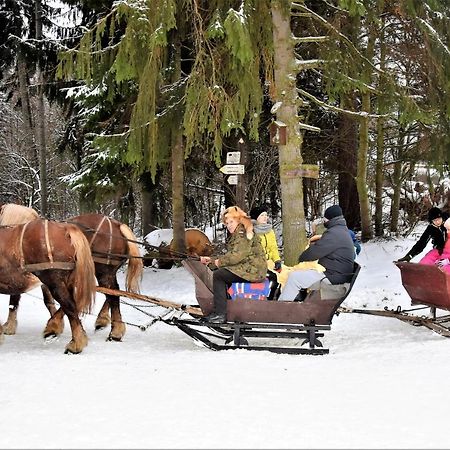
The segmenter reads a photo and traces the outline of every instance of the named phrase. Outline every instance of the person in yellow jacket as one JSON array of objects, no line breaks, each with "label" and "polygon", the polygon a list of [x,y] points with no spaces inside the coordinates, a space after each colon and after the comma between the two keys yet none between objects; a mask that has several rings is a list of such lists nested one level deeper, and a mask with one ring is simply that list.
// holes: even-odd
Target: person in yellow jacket
[{"label": "person in yellow jacket", "polygon": [[275,233],[268,219],[267,207],[263,205],[261,206],[256,206],[250,210],[250,216],[252,220],[254,232],[259,238],[266,257],[268,268],[266,277],[271,281],[271,290],[268,296],[268,300],[272,300],[274,296],[279,283],[277,277],[277,272],[280,272],[282,267],[281,260],[278,249],[278,246]]},{"label": "person in yellow jacket", "polygon": [[266,256],[266,260],[271,260],[274,264],[275,270],[281,269],[281,259],[279,254],[277,240],[272,226],[268,221],[267,207],[263,206],[251,208],[250,214],[253,224],[254,233],[259,237]]}]

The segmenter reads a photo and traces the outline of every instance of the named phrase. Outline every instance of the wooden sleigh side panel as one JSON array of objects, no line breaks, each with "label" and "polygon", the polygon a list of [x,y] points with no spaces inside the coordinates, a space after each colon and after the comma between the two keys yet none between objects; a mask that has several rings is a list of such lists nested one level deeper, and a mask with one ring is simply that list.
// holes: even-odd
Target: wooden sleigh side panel
[{"label": "wooden sleigh side panel", "polygon": [[[330,325],[337,308],[349,294],[360,268],[355,262],[355,273],[351,282],[343,294],[335,298],[322,298],[321,290],[312,291],[303,302],[284,302],[261,300],[254,300],[239,298],[227,301],[227,321],[242,322],[277,323],[315,325]],[[212,290],[212,273],[209,268],[197,261],[190,260],[182,262],[183,266],[194,275],[195,282],[196,298],[205,316],[214,310],[214,300]]]},{"label": "wooden sleigh side panel", "polygon": [[450,275],[449,275],[436,266],[427,265],[415,263],[401,262],[395,262],[401,272],[402,283],[405,289],[411,298],[411,305],[425,305],[430,307],[434,307],[446,310],[450,310]]}]

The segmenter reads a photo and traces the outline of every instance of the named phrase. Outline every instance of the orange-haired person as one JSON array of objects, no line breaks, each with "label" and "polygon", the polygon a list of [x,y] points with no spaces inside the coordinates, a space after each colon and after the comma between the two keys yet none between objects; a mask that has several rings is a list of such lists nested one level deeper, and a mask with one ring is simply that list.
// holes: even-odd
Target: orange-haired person
[{"label": "orange-haired person", "polygon": [[204,264],[214,263],[219,269],[213,271],[213,284],[214,306],[214,311],[203,319],[213,322],[222,323],[226,322],[226,312],[227,290],[230,285],[235,282],[260,282],[265,279],[267,268],[266,258],[258,236],[253,231],[253,226],[250,217],[240,208],[235,205],[226,209],[222,215],[222,220],[230,234],[227,243],[227,249],[226,253],[213,261],[209,256],[201,256],[200,261]]}]

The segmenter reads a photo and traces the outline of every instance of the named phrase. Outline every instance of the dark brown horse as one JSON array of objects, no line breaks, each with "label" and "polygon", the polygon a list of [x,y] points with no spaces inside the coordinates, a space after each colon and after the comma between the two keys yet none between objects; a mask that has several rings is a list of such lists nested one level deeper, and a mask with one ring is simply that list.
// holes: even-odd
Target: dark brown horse
[{"label": "dark brown horse", "polygon": [[[89,241],[95,265],[95,273],[99,286],[111,289],[118,289],[117,272],[128,260],[126,279],[126,290],[138,293],[143,271],[143,265],[135,235],[128,226],[101,214],[85,214],[68,219],[67,222],[77,225]],[[106,294],[106,299],[97,317],[95,325],[96,330],[106,327],[111,322],[111,329],[108,339],[119,341],[123,338],[126,328],[122,320],[120,309],[120,297]],[[50,320],[51,334],[56,336],[62,333],[64,326],[64,311],[60,309],[56,311],[53,300],[45,293],[46,288],[42,285],[44,300],[52,318]],[[8,320],[5,324],[5,333],[14,334],[17,326],[17,312],[20,296],[10,298],[10,308]],[[10,208],[15,210],[18,214],[13,220],[17,221],[21,217],[26,217],[26,212],[23,208],[34,211],[30,208],[21,207],[12,203]]]},{"label": "dark brown horse", "polygon": [[[69,321],[73,337],[66,347],[65,353],[80,353],[87,344],[88,339],[78,315],[90,312],[95,296],[96,290],[95,269],[88,241],[76,226],[70,224],[38,219],[21,225],[0,227],[0,293],[12,296],[19,295],[36,286],[36,277],[47,287],[53,298],[57,300]],[[49,335],[49,320],[44,335]]]},{"label": "dark brown horse", "polygon": [[205,233],[198,229],[193,228],[185,230],[186,255],[182,253],[181,258],[178,258],[173,250],[173,238],[169,245],[161,244],[159,247],[159,252],[162,257],[158,259],[158,268],[165,269],[169,269],[172,267],[174,259],[181,259],[186,256],[208,256],[212,254],[214,250],[214,246],[213,245]]}]

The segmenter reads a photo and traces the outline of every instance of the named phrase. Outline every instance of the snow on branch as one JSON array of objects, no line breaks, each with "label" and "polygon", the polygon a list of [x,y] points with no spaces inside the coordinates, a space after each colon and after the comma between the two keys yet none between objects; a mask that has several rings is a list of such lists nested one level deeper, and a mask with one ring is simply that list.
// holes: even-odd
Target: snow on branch
[{"label": "snow on branch", "polygon": [[340,113],[346,114],[346,115],[357,118],[357,119],[361,119],[369,117],[370,118],[374,118],[389,117],[389,114],[380,115],[378,114],[369,114],[363,111],[361,112],[356,112],[348,110],[328,104],[318,99],[313,95],[303,90],[304,89],[297,88],[298,93],[303,96],[304,96],[325,109]]},{"label": "snow on branch", "polygon": [[325,19],[321,16],[310,9],[304,5],[296,3],[291,4],[299,9],[310,13],[312,18],[320,22],[323,26],[329,30],[341,39],[350,49],[353,53],[357,55],[368,64],[372,67],[375,72],[385,75],[385,71],[384,71],[377,67],[358,50],[351,41],[351,40],[344,35]]},{"label": "snow on branch", "polygon": [[449,56],[450,56],[450,50],[442,40],[434,28],[423,19],[422,18],[418,18],[419,22],[423,24],[429,31],[430,33],[434,38],[436,40]]}]

